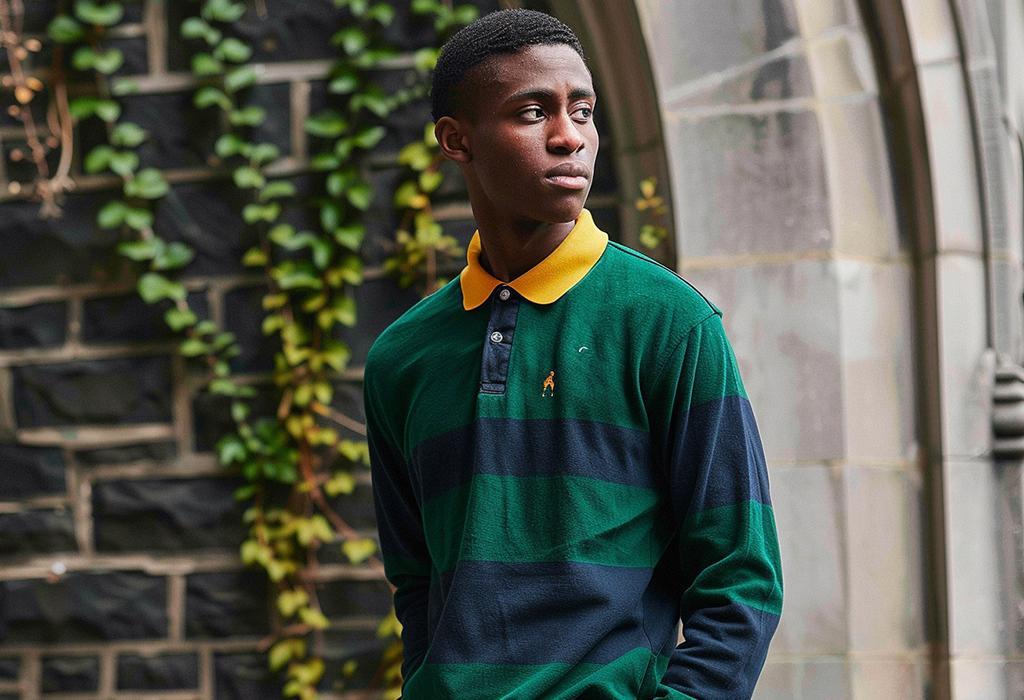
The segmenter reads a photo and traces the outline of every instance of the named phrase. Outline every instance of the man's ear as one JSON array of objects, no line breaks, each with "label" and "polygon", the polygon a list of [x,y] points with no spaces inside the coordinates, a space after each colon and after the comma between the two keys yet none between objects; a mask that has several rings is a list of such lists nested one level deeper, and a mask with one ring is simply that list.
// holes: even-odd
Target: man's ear
[{"label": "man's ear", "polygon": [[464,131],[464,125],[457,120],[449,116],[442,116],[435,125],[434,133],[443,154],[448,159],[458,163],[468,163],[471,159],[467,137]]}]

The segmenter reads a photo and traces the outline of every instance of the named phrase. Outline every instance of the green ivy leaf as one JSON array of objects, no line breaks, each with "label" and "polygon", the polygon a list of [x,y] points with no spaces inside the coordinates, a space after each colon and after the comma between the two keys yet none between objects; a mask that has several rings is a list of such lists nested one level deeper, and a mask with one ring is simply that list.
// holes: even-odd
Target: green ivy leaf
[{"label": "green ivy leaf", "polygon": [[248,454],[243,442],[233,435],[229,435],[218,441],[217,448],[219,459],[222,466],[227,466],[237,461],[240,462],[244,460]]},{"label": "green ivy leaf", "polygon": [[242,259],[242,264],[245,266],[249,266],[253,267],[258,266],[263,266],[267,264],[268,259],[266,254],[261,247],[256,246],[247,250]]},{"label": "green ivy leaf", "polygon": [[79,97],[71,100],[69,104],[69,110],[73,119],[78,120],[85,119],[94,115],[97,106],[101,100],[94,97]]},{"label": "green ivy leaf", "polygon": [[138,286],[139,294],[148,305],[164,299],[170,299],[174,301],[184,301],[187,295],[186,289],[182,284],[172,281],[160,274],[153,272],[147,272],[139,279]]},{"label": "green ivy leaf", "polygon": [[191,337],[184,340],[179,348],[179,353],[185,357],[197,357],[209,354],[211,347],[200,339]]},{"label": "green ivy leaf", "polygon": [[140,240],[125,242],[118,245],[118,252],[122,255],[134,261],[142,261],[151,260],[156,257],[165,246],[164,242],[158,238],[150,238]]},{"label": "green ivy leaf", "polygon": [[278,203],[260,204],[252,203],[245,206],[242,212],[243,218],[249,225],[260,221],[271,223],[276,220],[280,213],[281,207]]},{"label": "green ivy leaf", "polygon": [[328,91],[334,94],[349,94],[355,91],[359,87],[360,83],[358,76],[354,71],[347,69],[332,78],[328,84]]},{"label": "green ivy leaf", "polygon": [[328,239],[318,237],[314,237],[311,242],[312,258],[315,267],[320,270],[324,270],[330,263],[334,250],[332,242]]},{"label": "green ivy leaf", "polygon": [[165,322],[173,331],[178,332],[195,324],[197,320],[196,314],[187,308],[172,307],[164,315]]},{"label": "green ivy leaf", "polygon": [[433,70],[436,66],[437,61],[439,54],[439,50],[432,47],[425,47],[416,51],[414,55],[414,64],[416,69],[422,72]]},{"label": "green ivy leaf", "polygon": [[79,22],[69,15],[60,15],[51,20],[47,27],[47,34],[54,41],[61,44],[67,44],[85,39],[86,35],[85,30]]},{"label": "green ivy leaf", "polygon": [[139,167],[139,156],[133,151],[116,151],[110,157],[108,165],[113,172],[122,177],[129,177]]},{"label": "green ivy leaf", "polygon": [[269,143],[260,143],[252,147],[249,157],[250,161],[260,164],[275,160],[280,156],[280,150],[276,145]]},{"label": "green ivy leaf", "polygon": [[356,224],[348,226],[342,227],[334,229],[333,234],[335,239],[339,244],[348,249],[354,251],[358,251],[365,237],[365,227],[360,224]]},{"label": "green ivy leaf", "polygon": [[331,37],[330,43],[336,46],[340,45],[347,55],[352,56],[359,54],[369,45],[369,37],[367,33],[357,27],[351,26],[343,29],[338,32]]},{"label": "green ivy leaf", "polygon": [[345,192],[347,200],[355,207],[360,210],[365,211],[370,205],[373,193],[371,185],[365,181],[360,181],[350,185]]},{"label": "green ivy leaf", "polygon": [[306,119],[304,125],[307,132],[314,136],[329,138],[334,138],[339,136],[347,129],[347,122],[338,112],[331,110],[326,110]]},{"label": "green ivy leaf", "polygon": [[193,56],[191,60],[191,70],[194,75],[199,76],[219,75],[224,69],[224,64],[208,53],[198,53]]},{"label": "green ivy leaf", "polygon": [[314,156],[310,161],[310,169],[314,171],[320,171],[333,170],[341,166],[341,162],[339,158],[329,153],[322,153]]},{"label": "green ivy leaf", "polygon": [[373,126],[361,129],[355,134],[353,138],[356,144],[361,148],[368,150],[373,148],[383,139],[387,132],[385,127],[381,126]]},{"label": "green ivy leaf", "polygon": [[219,106],[223,109],[231,109],[232,103],[230,99],[224,92],[217,88],[210,86],[206,86],[197,90],[193,97],[193,102],[196,107],[202,109],[215,105]]},{"label": "green ivy leaf", "polygon": [[229,0],[207,0],[204,5],[203,10],[203,14],[206,18],[226,23],[233,23],[239,20],[245,14],[245,5],[241,3],[236,3]]},{"label": "green ivy leaf", "polygon": [[220,42],[223,34],[199,17],[189,17],[181,24],[181,34],[183,38],[190,39],[204,39],[208,45],[213,46]]},{"label": "green ivy leaf", "polygon": [[126,182],[124,186],[125,195],[147,199],[158,199],[166,195],[169,190],[169,186],[160,171],[154,168],[147,168],[138,172],[132,180]]},{"label": "green ivy leaf", "polygon": [[422,171],[429,167],[432,162],[433,158],[426,144],[422,141],[415,141],[405,146],[400,150],[398,158],[399,163],[407,165],[417,171]]},{"label": "green ivy leaf", "polygon": [[239,126],[249,126],[253,127],[258,126],[264,122],[266,118],[266,112],[263,108],[256,106],[250,106],[245,108],[233,110],[229,113],[229,120],[232,125]]},{"label": "green ivy leaf", "polygon": [[117,125],[110,134],[110,143],[115,146],[129,148],[135,148],[144,142],[148,136],[148,132],[138,125],[130,122],[125,122]]},{"label": "green ivy leaf", "polygon": [[251,86],[257,82],[258,77],[255,69],[252,66],[244,65],[230,71],[225,75],[224,82],[225,89],[230,93],[234,93]]},{"label": "green ivy leaf", "polygon": [[123,53],[118,49],[111,48],[95,56],[92,66],[98,72],[105,75],[109,75],[117,71],[123,65],[124,59]]},{"label": "green ivy leaf", "polygon": [[114,228],[121,225],[124,221],[128,207],[121,199],[110,201],[101,208],[97,215],[97,223],[102,228]]},{"label": "green ivy leaf", "polygon": [[342,550],[352,564],[356,564],[364,562],[372,556],[376,550],[376,545],[372,540],[366,539],[348,539],[342,543]]},{"label": "green ivy leaf", "polygon": [[214,56],[220,59],[234,63],[242,63],[248,60],[252,54],[252,49],[242,41],[233,37],[227,37],[220,42],[214,50]]},{"label": "green ivy leaf", "polygon": [[363,68],[371,68],[383,63],[396,57],[398,54],[395,50],[387,48],[369,48],[351,59],[353,65]]},{"label": "green ivy leaf", "polygon": [[99,100],[95,106],[95,114],[104,121],[109,122],[115,122],[119,117],[121,113],[121,107],[117,102],[110,100]]},{"label": "green ivy leaf", "polygon": [[[326,340],[321,353],[326,363],[337,371],[344,370],[351,357],[351,350],[347,344],[339,340]],[[345,296],[338,299],[333,307],[336,311],[343,308],[345,314],[350,314],[353,325],[355,321],[355,301],[349,297]]]},{"label": "green ivy leaf", "polygon": [[455,9],[452,15],[452,23],[456,24],[467,25],[475,21],[479,16],[479,12],[478,8],[472,5],[465,4],[460,6]]},{"label": "green ivy leaf", "polygon": [[380,24],[384,26],[390,25],[394,19],[395,13],[393,7],[385,3],[379,3],[370,8],[366,15],[367,18],[375,20]]},{"label": "green ivy leaf", "polygon": [[78,70],[88,70],[92,68],[98,54],[90,46],[83,46],[76,50],[72,56],[72,66]]},{"label": "green ivy leaf", "polygon": [[339,227],[342,217],[343,212],[336,202],[327,202],[321,207],[320,218],[323,229],[331,231]]},{"label": "green ivy leaf", "polygon": [[86,172],[91,173],[96,173],[100,172],[108,167],[111,159],[116,153],[114,149],[107,145],[101,145],[92,149],[86,156],[83,162],[83,166]]},{"label": "green ivy leaf", "polygon": [[362,93],[354,95],[350,102],[351,107],[354,111],[359,109],[364,108],[382,119],[389,114],[391,108],[390,101],[379,86],[371,85]]},{"label": "green ivy leaf", "polygon": [[116,96],[123,96],[140,93],[141,87],[137,81],[121,77],[114,79],[110,82],[111,89],[111,93]]},{"label": "green ivy leaf", "polygon": [[154,215],[149,209],[139,208],[127,208],[124,218],[124,223],[131,228],[137,230],[142,230],[152,228],[154,221]]},{"label": "green ivy leaf", "polygon": [[425,171],[420,174],[418,180],[420,189],[427,193],[432,192],[440,185],[443,180],[443,176],[441,172],[437,171]]},{"label": "green ivy leaf", "polygon": [[268,234],[269,240],[278,245],[287,247],[290,240],[297,235],[294,227],[290,224],[284,223],[280,223],[271,228]]},{"label": "green ivy leaf", "polygon": [[219,137],[215,143],[214,148],[217,155],[222,158],[226,158],[239,153],[243,150],[245,143],[240,137],[234,134],[228,133]]},{"label": "green ivy leaf", "polygon": [[412,0],[411,8],[414,13],[423,15],[435,13],[442,8],[441,4],[436,0]]},{"label": "green ivy leaf", "polygon": [[294,184],[287,180],[280,180],[269,182],[260,192],[259,196],[261,201],[268,201],[273,199],[291,197],[296,194],[296,188]]},{"label": "green ivy leaf", "polygon": [[76,0],[74,4],[74,12],[77,18],[87,25],[111,26],[118,23],[123,15],[123,8],[118,2],[111,2],[100,4],[87,0]]},{"label": "green ivy leaf", "polygon": [[234,170],[233,175],[233,179],[237,187],[242,188],[252,187],[255,188],[262,188],[266,182],[265,178],[259,170],[250,166],[242,166]]},{"label": "green ivy leaf", "polygon": [[153,264],[154,268],[159,270],[178,269],[186,266],[194,258],[195,252],[187,245],[180,242],[172,242],[163,249],[156,257]]},{"label": "green ivy leaf", "polygon": [[333,198],[340,197],[344,191],[350,179],[348,175],[342,171],[335,171],[328,176],[325,183],[328,194]]},{"label": "green ivy leaf", "polygon": [[282,265],[274,270],[272,275],[282,290],[303,289],[319,290],[323,286],[323,282],[310,264],[304,261],[285,261]]}]

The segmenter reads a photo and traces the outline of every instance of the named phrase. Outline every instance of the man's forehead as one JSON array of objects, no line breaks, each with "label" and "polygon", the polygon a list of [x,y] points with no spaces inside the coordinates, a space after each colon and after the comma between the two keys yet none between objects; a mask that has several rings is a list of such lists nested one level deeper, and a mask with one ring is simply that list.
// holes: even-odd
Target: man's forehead
[{"label": "man's forehead", "polygon": [[483,90],[488,93],[512,90],[517,92],[523,89],[524,83],[535,83],[538,87],[567,85],[571,91],[582,89],[594,90],[590,72],[583,60],[575,50],[563,44],[529,46],[515,53],[492,55],[469,71],[464,78],[464,86],[471,91],[475,91],[477,97],[483,97]]}]

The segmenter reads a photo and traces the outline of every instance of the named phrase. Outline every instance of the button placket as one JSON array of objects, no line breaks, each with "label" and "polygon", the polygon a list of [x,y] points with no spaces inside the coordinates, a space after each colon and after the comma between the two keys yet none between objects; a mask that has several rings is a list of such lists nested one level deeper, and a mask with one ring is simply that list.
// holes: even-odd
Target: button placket
[{"label": "button placket", "polygon": [[491,312],[487,329],[487,334],[482,351],[480,392],[487,394],[504,394],[513,339],[520,301],[507,287],[501,287],[491,296]]}]

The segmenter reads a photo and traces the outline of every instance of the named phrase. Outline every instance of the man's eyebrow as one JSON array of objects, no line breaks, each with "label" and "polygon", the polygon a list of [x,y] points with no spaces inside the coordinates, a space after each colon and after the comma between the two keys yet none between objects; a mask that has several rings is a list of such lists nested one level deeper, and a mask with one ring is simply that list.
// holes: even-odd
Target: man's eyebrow
[{"label": "man's eyebrow", "polygon": [[[528,89],[514,94],[506,99],[504,103],[509,103],[526,99],[534,99],[542,101],[554,99],[556,96],[554,92],[543,89]],[[596,94],[593,90],[586,88],[576,88],[569,93],[569,101],[585,98],[596,98]]]}]

